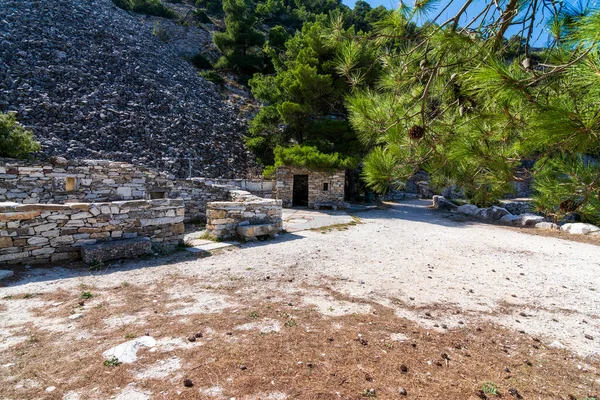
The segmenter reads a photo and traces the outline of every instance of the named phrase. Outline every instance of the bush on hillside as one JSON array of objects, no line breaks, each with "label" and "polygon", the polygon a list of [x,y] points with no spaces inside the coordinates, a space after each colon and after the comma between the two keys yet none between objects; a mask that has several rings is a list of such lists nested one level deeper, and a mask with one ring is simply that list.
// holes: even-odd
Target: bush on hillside
[{"label": "bush on hillside", "polygon": [[190,63],[192,63],[196,68],[205,70],[207,69],[211,69],[212,65],[210,61],[203,55],[199,53],[189,58]]},{"label": "bush on hillside", "polygon": [[39,151],[41,147],[39,142],[35,141],[32,132],[23,128],[21,124],[17,122],[15,114],[11,113],[0,113],[0,157],[21,158],[32,152]]},{"label": "bush on hillside", "polygon": [[160,17],[169,18],[174,18],[177,14],[168,7],[163,4],[160,0],[113,0],[113,3],[117,6],[127,11],[132,11],[138,13]]},{"label": "bush on hillside", "polygon": [[207,70],[209,71],[205,71],[199,72],[199,75],[205,79],[222,87],[225,83],[225,81],[223,77],[213,70]]}]

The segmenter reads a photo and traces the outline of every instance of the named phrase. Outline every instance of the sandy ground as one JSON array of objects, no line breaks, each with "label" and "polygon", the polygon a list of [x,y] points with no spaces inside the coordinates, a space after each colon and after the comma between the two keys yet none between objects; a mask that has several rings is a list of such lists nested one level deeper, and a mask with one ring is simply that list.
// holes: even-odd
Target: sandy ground
[{"label": "sandy ground", "polygon": [[[432,331],[468,327],[487,322],[539,337],[545,345],[558,341],[570,351],[584,358],[597,360],[600,349],[600,247],[556,238],[537,236],[496,226],[470,222],[458,222],[427,208],[430,202],[411,201],[392,205],[387,209],[355,213],[361,223],[344,227],[288,233],[270,241],[250,243],[202,258],[182,253],[168,257],[119,263],[101,271],[91,271],[81,268],[28,269],[20,271],[16,278],[0,289],[0,353],[27,338],[19,334],[19,327],[29,324],[51,330],[67,332],[77,319],[40,317],[33,310],[51,306],[50,302],[36,295],[64,291],[79,291],[86,287],[111,289],[121,284],[150,287],[157,284],[168,293],[172,301],[188,299],[168,309],[173,315],[188,316],[197,313],[216,313],[272,293],[275,297],[294,293],[302,304],[312,304],[324,315],[334,316],[369,313],[371,303],[393,308],[398,317],[407,318]],[[105,323],[107,327],[133,323],[145,315],[108,316]],[[210,290],[233,282],[237,285],[237,299]],[[348,298],[363,299],[364,303],[337,300],[316,287],[326,288]],[[262,329],[275,329],[276,320]],[[173,281],[173,287],[165,287],[169,279]],[[195,284],[186,285],[186,277]],[[196,282],[203,282],[202,290]],[[239,300],[240,292],[246,300]]]},{"label": "sandy ground", "polygon": [[[58,268],[29,270],[22,279],[11,282],[10,287],[0,288],[0,297],[25,293],[35,293],[84,285],[108,287],[122,281],[138,284],[158,281],[171,274],[210,278],[212,282],[229,279],[231,275],[242,274],[248,282],[263,281],[265,277],[282,275],[292,280],[290,287],[296,287],[300,282],[325,283],[342,293],[390,305],[393,298],[411,306],[426,308],[436,316],[435,320],[450,324],[475,318],[487,318],[512,328],[542,335],[551,341],[557,340],[583,356],[600,351],[600,247],[559,239],[535,236],[490,225],[451,221],[445,214],[428,210],[428,201],[413,201],[394,205],[386,210],[374,210],[356,214],[362,223],[344,230],[295,232],[272,241],[246,244],[239,248],[206,258],[182,261],[159,260],[130,262],[99,272]],[[433,321],[409,310],[399,312],[431,326]],[[15,316],[3,312],[2,325],[10,324]],[[595,340],[586,339],[585,334],[593,336]],[[460,317],[452,313],[460,309]]]}]

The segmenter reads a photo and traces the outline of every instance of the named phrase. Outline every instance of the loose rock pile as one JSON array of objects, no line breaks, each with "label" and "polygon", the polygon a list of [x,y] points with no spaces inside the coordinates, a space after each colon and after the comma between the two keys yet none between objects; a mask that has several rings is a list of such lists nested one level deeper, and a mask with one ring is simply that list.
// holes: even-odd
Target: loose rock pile
[{"label": "loose rock pile", "polygon": [[67,2],[59,0],[4,0],[0,9],[0,111],[16,111],[20,122],[30,128],[41,143],[44,154],[65,156],[71,159],[91,158],[125,161],[169,171],[180,177],[187,177],[191,169],[192,176],[241,177],[254,164],[242,141],[246,126],[222,100],[212,84],[199,77],[194,69],[133,16],[115,6],[111,0],[74,0]]},{"label": "loose rock pile", "polygon": [[435,195],[433,198],[432,208],[436,209],[450,211],[484,220],[495,222],[506,225],[533,227],[540,229],[545,229],[560,230],[567,233],[582,235],[600,236],[600,227],[586,223],[566,223],[560,226],[547,220],[542,216],[531,213],[525,213],[516,215],[512,214],[505,208],[494,206],[486,208],[480,208],[471,204],[466,204],[458,206],[441,196]]}]

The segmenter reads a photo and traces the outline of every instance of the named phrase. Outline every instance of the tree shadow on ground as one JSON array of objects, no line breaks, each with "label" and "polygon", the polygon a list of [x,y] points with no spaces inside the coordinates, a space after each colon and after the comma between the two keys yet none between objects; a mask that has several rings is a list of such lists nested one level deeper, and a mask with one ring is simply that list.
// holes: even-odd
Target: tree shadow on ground
[{"label": "tree shadow on ground", "polygon": [[479,224],[481,222],[462,218],[448,211],[430,209],[431,200],[415,199],[417,200],[408,200],[396,202],[386,202],[379,209],[356,212],[351,214],[362,220],[366,221],[374,219],[397,219],[415,222],[419,222],[453,228],[464,228],[471,225]]},{"label": "tree shadow on ground", "polygon": [[[109,261],[99,265],[90,266],[80,261],[68,264],[40,265],[33,265],[28,268],[24,265],[8,266],[4,268],[14,270],[15,275],[0,282],[0,296],[2,287],[11,287],[24,286],[30,283],[37,283],[62,279],[107,275],[119,272],[148,269],[212,256],[211,252],[192,253],[180,248],[171,254],[141,257],[136,259],[124,259]],[[241,243],[235,246],[217,250],[222,252],[235,247],[242,248],[279,244],[302,239],[305,237],[292,233],[281,234],[276,238],[263,241]]]}]

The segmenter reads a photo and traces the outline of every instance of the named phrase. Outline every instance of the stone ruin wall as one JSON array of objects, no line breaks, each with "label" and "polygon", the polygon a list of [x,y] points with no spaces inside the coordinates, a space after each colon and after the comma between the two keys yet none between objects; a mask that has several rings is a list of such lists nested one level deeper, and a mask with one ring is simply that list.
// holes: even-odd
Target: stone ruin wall
[{"label": "stone ruin wall", "polygon": [[264,196],[269,196],[274,185],[268,181],[231,180],[199,178],[185,179],[176,179],[170,175],[127,163],[98,160],[69,161],[60,158],[56,158],[51,161],[34,163],[10,159],[0,159],[0,202],[13,202],[27,204],[36,204],[84,202],[102,202],[164,198],[179,198],[184,200],[186,212],[185,221],[202,220],[206,218],[206,203],[213,201],[226,201],[229,197],[229,191],[241,188],[255,189],[254,193]]},{"label": "stone ruin wall", "polygon": [[35,263],[45,264],[53,262],[78,260],[81,256],[81,246],[92,245],[103,242],[137,238],[150,238],[152,245],[156,250],[167,251],[172,249],[183,240],[184,228],[183,224],[185,211],[183,200],[164,199],[162,200],[140,200],[98,203],[38,204],[0,203],[0,264]]},{"label": "stone ruin wall", "polygon": [[279,232],[282,228],[282,201],[274,199],[266,199],[255,196],[246,191],[235,190],[230,192],[230,201],[211,202],[207,204],[207,223],[206,228],[209,234],[214,237],[220,239],[232,238],[238,236],[238,227],[243,226],[247,226],[270,225],[270,232]]},{"label": "stone ruin wall", "polygon": [[[276,172],[277,188],[277,197],[282,200],[284,207],[292,207],[293,203],[293,189],[294,175],[308,175],[308,208],[317,208],[321,206],[330,206],[338,208],[345,208],[344,198],[345,184],[345,170],[327,171],[315,171],[302,168],[290,167],[278,167]],[[324,184],[328,183],[328,190],[324,190]]]}]

